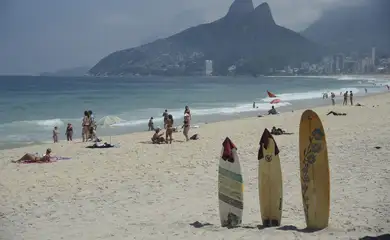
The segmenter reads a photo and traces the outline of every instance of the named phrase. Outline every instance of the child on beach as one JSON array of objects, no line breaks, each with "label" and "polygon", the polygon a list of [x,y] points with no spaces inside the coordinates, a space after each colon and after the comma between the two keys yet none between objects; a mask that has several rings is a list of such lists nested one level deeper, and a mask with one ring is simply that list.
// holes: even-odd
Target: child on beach
[{"label": "child on beach", "polygon": [[59,133],[58,128],[56,125],[53,130],[53,142],[56,143],[58,142],[58,137]]},{"label": "child on beach", "polygon": [[65,134],[67,138],[67,141],[72,141],[73,131],[73,125],[72,127],[71,123],[68,123],[66,130],[66,133]]}]

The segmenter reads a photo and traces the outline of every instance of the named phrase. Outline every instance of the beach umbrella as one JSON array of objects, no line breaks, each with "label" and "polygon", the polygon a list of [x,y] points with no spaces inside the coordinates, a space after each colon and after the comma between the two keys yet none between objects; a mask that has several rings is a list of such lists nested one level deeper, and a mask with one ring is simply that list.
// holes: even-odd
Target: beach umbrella
[{"label": "beach umbrella", "polygon": [[116,116],[112,116],[108,115],[109,116],[106,116],[97,121],[96,124],[97,126],[108,127],[112,127],[112,125],[120,123],[126,121]]},{"label": "beach umbrella", "polygon": [[[97,121],[96,124],[98,126],[100,126],[104,128],[107,127],[113,127],[114,123],[115,124],[121,123],[126,121],[116,116],[112,116],[108,115],[109,116],[106,116]],[[111,145],[111,140],[112,136],[110,134],[110,143]]]}]

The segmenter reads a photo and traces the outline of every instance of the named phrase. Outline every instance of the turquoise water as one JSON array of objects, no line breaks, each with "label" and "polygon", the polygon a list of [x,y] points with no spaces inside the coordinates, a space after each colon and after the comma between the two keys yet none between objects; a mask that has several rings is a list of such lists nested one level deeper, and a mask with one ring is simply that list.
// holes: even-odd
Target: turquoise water
[{"label": "turquoise water", "polygon": [[[51,141],[51,132],[54,126],[58,126],[61,132],[61,138],[64,139],[64,131],[66,123],[71,122],[74,126],[76,139],[80,136],[81,119],[85,110],[92,110],[97,120],[108,115],[117,116],[125,121],[111,127],[98,129],[99,135],[119,134],[146,130],[148,119],[153,116],[155,120],[155,125],[161,125],[161,114],[165,108],[173,115],[176,122],[181,123],[185,104],[190,106],[194,124],[237,117],[253,112],[254,115],[266,111],[271,107],[270,100],[266,94],[266,90],[275,93],[282,102],[275,107],[298,106],[299,102],[318,104],[327,100],[322,100],[322,93],[333,91],[337,93],[347,90],[351,90],[356,94],[364,94],[364,88],[368,88],[369,93],[384,91],[384,87],[379,85],[386,83],[378,79],[345,79],[341,80],[336,78],[284,77],[196,77],[174,78],[149,77],[137,78],[50,77],[17,76],[0,76],[1,85],[0,92],[0,149]],[[255,101],[258,108],[253,109],[251,104]],[[379,84],[373,85],[374,80]]]}]

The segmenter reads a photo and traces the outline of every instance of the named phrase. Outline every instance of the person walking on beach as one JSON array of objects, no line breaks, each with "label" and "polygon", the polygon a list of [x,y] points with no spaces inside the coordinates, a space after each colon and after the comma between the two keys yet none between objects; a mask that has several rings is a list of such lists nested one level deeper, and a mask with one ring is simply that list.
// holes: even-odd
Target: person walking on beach
[{"label": "person walking on beach", "polygon": [[56,125],[53,130],[53,141],[54,143],[58,143],[58,137],[59,133],[58,128]]},{"label": "person walking on beach", "polygon": [[366,95],[368,91],[366,87],[365,90]]},{"label": "person walking on beach", "polygon": [[353,105],[353,93],[354,92],[350,91],[350,101],[352,107]]},{"label": "person walking on beach", "polygon": [[331,95],[331,99],[333,107],[335,104],[335,95],[332,91]]},{"label": "person walking on beach", "polygon": [[72,127],[71,123],[68,123],[66,130],[66,133],[65,134],[67,138],[67,141],[72,141],[73,131],[73,125]]},{"label": "person walking on beach", "polygon": [[173,130],[173,126],[174,122],[173,117],[171,114],[169,114],[166,122],[166,138],[165,140],[167,144],[169,140],[170,145],[172,143],[173,137],[172,139]]},{"label": "person walking on beach", "polygon": [[167,129],[166,124],[167,126],[168,115],[169,115],[167,110],[166,108],[162,115],[164,119],[164,129]]},{"label": "person walking on beach", "polygon": [[348,92],[347,90],[344,94],[344,96],[343,105],[347,105],[348,104],[347,99],[348,101]]},{"label": "person walking on beach", "polygon": [[185,135],[186,141],[189,141],[188,132],[189,134],[190,126],[190,115],[187,113],[185,113],[184,117],[183,132],[184,137]]}]

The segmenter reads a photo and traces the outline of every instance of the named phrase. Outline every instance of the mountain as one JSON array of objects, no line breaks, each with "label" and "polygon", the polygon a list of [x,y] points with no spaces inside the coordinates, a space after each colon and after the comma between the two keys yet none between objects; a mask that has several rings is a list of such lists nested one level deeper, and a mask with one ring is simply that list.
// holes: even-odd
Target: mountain
[{"label": "mountain", "polygon": [[115,52],[100,60],[89,72],[93,75],[116,75],[137,74],[146,75],[150,74],[157,75],[197,75],[204,74],[205,60],[213,60],[213,70],[215,75],[227,75],[229,66],[236,65],[236,74],[258,74],[267,73],[270,68],[282,68],[287,65],[297,65],[304,61],[318,60],[324,50],[316,44],[306,39],[299,34],[276,24],[273,18],[269,5],[265,2],[254,9],[252,0],[235,0],[224,17],[216,21],[187,29],[179,33],[164,39],[160,39],[148,44],[133,48]]},{"label": "mountain", "polygon": [[356,51],[365,53],[370,52],[372,46],[376,46],[378,54],[390,54],[390,0],[367,0],[360,4],[355,6],[346,6],[330,10],[324,13],[322,17],[302,32],[302,35],[320,44],[330,47],[333,51],[346,52]]},{"label": "mountain", "polygon": [[90,68],[91,67],[81,66],[80,67],[76,67],[72,68],[63,69],[53,72],[48,72],[40,73],[40,76],[83,76],[87,74]]}]

